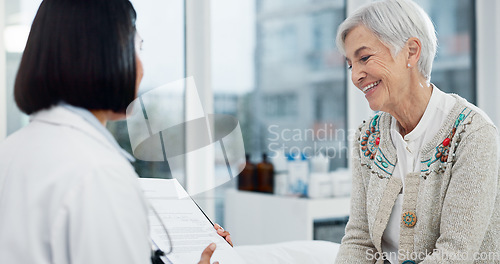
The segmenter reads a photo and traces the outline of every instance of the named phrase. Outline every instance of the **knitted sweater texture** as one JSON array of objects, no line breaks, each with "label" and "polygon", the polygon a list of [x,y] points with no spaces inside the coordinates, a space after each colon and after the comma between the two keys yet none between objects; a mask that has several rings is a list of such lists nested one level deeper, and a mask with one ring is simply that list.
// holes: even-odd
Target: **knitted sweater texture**
[{"label": "knitted sweater texture", "polygon": [[[422,156],[419,173],[408,173],[405,177],[398,257],[400,263],[500,263],[500,205],[498,147],[498,133],[496,127],[471,104],[461,97],[454,95],[457,101],[442,127],[433,139],[425,144],[421,150]],[[381,243],[395,200],[403,187],[402,179],[391,177],[397,162],[396,150],[390,137],[391,117],[388,113],[380,113],[373,118],[362,124],[356,134],[353,151],[353,170],[350,217],[335,264],[366,263],[384,264]],[[402,221],[407,212],[414,216]]]}]

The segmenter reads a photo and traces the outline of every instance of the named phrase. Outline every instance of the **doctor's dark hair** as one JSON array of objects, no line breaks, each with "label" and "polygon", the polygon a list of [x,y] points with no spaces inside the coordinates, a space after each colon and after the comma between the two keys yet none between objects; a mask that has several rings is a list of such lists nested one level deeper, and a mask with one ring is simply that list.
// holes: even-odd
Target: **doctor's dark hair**
[{"label": "doctor's dark hair", "polygon": [[43,0],[34,20],[16,78],[14,93],[15,100],[19,108],[27,115],[49,107],[63,101],[69,104],[92,110],[111,110],[118,113],[123,113],[130,102],[134,99],[136,91],[136,61],[135,40],[136,30],[135,25],[136,13],[131,3],[127,0]]}]

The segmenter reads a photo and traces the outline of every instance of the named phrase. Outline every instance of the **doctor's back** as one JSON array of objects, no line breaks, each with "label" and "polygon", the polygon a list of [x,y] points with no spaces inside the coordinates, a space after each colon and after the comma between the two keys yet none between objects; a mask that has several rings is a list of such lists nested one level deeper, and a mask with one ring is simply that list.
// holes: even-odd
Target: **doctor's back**
[{"label": "doctor's back", "polygon": [[0,144],[0,263],[148,263],[148,225],[146,217],[147,209],[137,184],[137,177],[132,167],[96,130],[77,115],[62,107],[56,107],[35,114],[29,125],[12,135]]},{"label": "doctor's back", "polygon": [[19,108],[30,117],[30,124],[0,142],[0,264],[26,263],[89,264],[112,263],[150,263],[150,245],[146,203],[137,180],[137,175],[130,164],[127,156],[105,128],[106,121],[124,117],[126,107],[135,97],[142,75],[142,64],[136,52],[138,37],[135,27],[136,14],[129,0],[43,0],[33,23],[17,75],[14,91],[14,97]]}]

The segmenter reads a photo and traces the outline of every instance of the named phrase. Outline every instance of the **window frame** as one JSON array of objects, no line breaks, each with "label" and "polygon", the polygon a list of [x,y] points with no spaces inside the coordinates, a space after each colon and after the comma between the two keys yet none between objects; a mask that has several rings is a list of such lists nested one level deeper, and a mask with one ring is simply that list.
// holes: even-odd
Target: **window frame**
[{"label": "window frame", "polygon": [[[500,35],[491,33],[500,31],[500,17],[496,16],[500,10],[500,2],[496,1],[480,0],[475,0],[476,12],[475,16],[476,22],[476,41],[475,45],[476,59],[476,94],[477,106],[483,110],[492,120],[497,127],[500,125],[500,95],[500,91],[496,88],[500,82],[500,48]],[[490,53],[494,50],[494,54]]]},{"label": "window frame", "polygon": [[[6,63],[6,52],[4,38],[3,38],[5,30],[5,17],[6,16],[2,15],[0,21],[0,33],[2,37],[0,41],[0,142],[6,137],[7,129],[7,89],[6,70],[7,72]],[[0,14],[5,14],[5,0],[0,0]]]},{"label": "window frame", "polygon": [[[211,0],[185,0],[184,16],[185,22],[185,77],[195,76],[196,85],[200,99],[204,109],[205,113],[214,113],[212,84],[211,77],[211,40],[210,42],[211,30],[210,18],[211,10]],[[215,219],[215,209],[214,190],[208,186],[212,186],[211,182],[215,181],[215,167],[213,163],[215,153],[210,157],[206,157],[203,159],[197,159],[187,155],[185,160],[186,184],[185,188],[189,194],[193,186],[198,186],[193,189],[203,189],[207,190],[206,192],[196,195],[195,199],[199,205],[210,219]],[[189,98],[185,98],[185,117],[189,116],[190,111]],[[199,176],[204,174],[204,178]],[[214,131],[212,126],[211,131]],[[189,145],[189,142],[184,143]]]}]

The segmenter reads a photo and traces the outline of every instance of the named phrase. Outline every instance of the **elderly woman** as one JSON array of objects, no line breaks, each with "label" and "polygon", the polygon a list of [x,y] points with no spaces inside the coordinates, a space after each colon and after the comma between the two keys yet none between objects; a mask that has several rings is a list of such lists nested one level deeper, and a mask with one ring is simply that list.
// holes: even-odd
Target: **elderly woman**
[{"label": "elderly woman", "polygon": [[363,92],[372,110],[378,111],[376,115],[361,125],[355,138],[353,154],[353,187],[350,217],[336,263],[446,263],[450,262],[467,263],[500,263],[500,210],[498,164],[498,143],[497,130],[488,117],[478,108],[457,95],[444,93],[430,82],[432,64],[437,44],[435,32],[430,18],[419,6],[408,0],[387,0],[366,5],[347,18],[339,27],[337,41],[340,50],[346,57],[354,85]]}]

